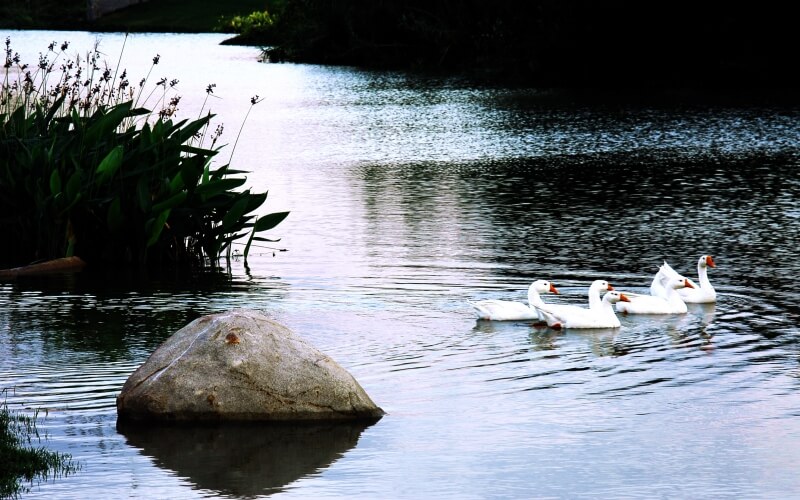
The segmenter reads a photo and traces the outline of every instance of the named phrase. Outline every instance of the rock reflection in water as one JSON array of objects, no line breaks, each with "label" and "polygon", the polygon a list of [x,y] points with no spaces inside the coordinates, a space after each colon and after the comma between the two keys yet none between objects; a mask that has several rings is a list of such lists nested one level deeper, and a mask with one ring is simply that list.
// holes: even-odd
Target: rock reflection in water
[{"label": "rock reflection in water", "polygon": [[202,425],[174,425],[150,426],[122,425],[117,428],[126,438],[128,444],[139,449],[141,454],[152,457],[158,467],[171,470],[187,479],[199,489],[209,490],[219,494],[248,497],[279,492],[290,483],[328,467],[356,445],[361,434],[371,423],[352,423],[310,424],[297,425],[287,424],[260,425],[252,424]]}]

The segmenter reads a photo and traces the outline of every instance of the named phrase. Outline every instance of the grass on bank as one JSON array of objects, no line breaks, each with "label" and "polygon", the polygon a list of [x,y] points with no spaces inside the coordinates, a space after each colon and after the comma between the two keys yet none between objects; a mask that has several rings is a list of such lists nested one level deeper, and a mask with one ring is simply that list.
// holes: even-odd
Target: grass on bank
[{"label": "grass on bank", "polygon": [[73,462],[71,455],[49,451],[45,448],[33,444],[42,441],[37,427],[38,411],[32,417],[9,410],[5,401],[0,406],[0,498],[16,498],[29,491],[33,482],[75,473],[79,470],[79,465]]}]

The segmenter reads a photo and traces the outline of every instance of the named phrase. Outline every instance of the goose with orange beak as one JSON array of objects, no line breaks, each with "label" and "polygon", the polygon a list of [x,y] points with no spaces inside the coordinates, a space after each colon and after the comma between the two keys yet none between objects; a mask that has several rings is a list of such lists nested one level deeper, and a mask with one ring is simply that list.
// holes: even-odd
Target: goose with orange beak
[{"label": "goose with orange beak", "polygon": [[[708,267],[715,268],[716,266],[712,255],[703,255],[698,259],[697,266],[699,285],[688,278],[691,287],[686,287],[678,290],[679,294],[686,303],[712,303],[716,302],[716,292],[714,288],[711,284],[708,277]],[[682,277],[667,264],[666,260],[655,276],[651,285],[651,294],[655,296],[664,296],[666,291],[665,286],[670,279]]]},{"label": "goose with orange beak", "polygon": [[593,309],[586,309],[563,311],[552,310],[545,305],[542,311],[549,327],[557,329],[601,329],[618,328],[622,325],[615,313],[613,304],[619,304],[630,300],[625,294],[617,291],[609,291],[603,297],[599,305]]},{"label": "goose with orange beak", "polygon": [[687,278],[681,277],[669,279],[665,287],[665,291],[663,296],[630,294],[629,301],[625,303],[619,302],[616,306],[617,311],[628,314],[682,314],[687,312],[687,307],[681,296],[678,294],[678,290],[684,288],[694,288]]},{"label": "goose with orange beak", "polygon": [[545,305],[539,294],[550,293],[558,294],[559,292],[551,282],[544,280],[537,280],[530,285],[528,292],[528,305],[520,302],[504,300],[492,299],[473,302],[469,302],[477,314],[478,319],[498,321],[514,321],[533,320],[544,321],[544,316],[539,312],[538,308]]}]

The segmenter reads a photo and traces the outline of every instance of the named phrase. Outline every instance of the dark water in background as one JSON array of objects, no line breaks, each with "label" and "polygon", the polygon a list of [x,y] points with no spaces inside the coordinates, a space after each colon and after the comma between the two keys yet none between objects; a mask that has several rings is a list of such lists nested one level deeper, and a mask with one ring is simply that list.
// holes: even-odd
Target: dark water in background
[{"label": "dark water in background", "polygon": [[[274,232],[288,252],[259,249],[247,269],[236,260],[227,272],[187,276],[89,273],[0,283],[0,382],[11,408],[46,408],[47,446],[71,454],[84,466],[78,474],[36,486],[29,497],[85,498],[280,497],[316,498],[527,497],[788,497],[800,494],[800,343],[797,245],[800,241],[799,110],[793,107],[705,105],[665,103],[603,104],[531,90],[482,87],[465,81],[310,66],[257,64],[254,49],[215,46],[221,36],[149,35],[129,39],[125,54],[148,61],[155,52],[191,86],[217,81],[227,129],[236,130],[253,93],[266,97],[247,120],[233,163],[248,170],[255,191],[271,190],[265,211],[292,210],[291,216]],[[235,307],[253,307],[288,325],[347,368],[388,415],[370,427],[248,428],[143,433],[117,432],[114,398],[127,377],[164,339],[196,316]],[[625,317],[619,330],[557,332],[522,322],[477,322],[465,300],[496,298],[524,300],[528,284],[539,277],[554,280],[564,296],[549,299],[582,304],[589,281],[605,277],[619,289],[644,292],[663,258],[692,278],[698,255],[711,253],[719,265],[709,276],[720,294],[716,306],[691,305],[686,316]],[[39,50],[51,39],[88,43],[93,34],[14,32],[11,38]],[[121,37],[104,34],[110,55]]]}]

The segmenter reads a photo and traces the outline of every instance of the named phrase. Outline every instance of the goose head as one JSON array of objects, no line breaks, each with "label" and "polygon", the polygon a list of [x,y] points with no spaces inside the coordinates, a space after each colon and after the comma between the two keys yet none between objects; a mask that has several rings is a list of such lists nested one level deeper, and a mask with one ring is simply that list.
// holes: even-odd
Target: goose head
[{"label": "goose head", "polygon": [[689,280],[683,277],[678,278],[674,279],[670,282],[670,286],[675,289],[688,288],[695,288]]},{"label": "goose head", "polygon": [[701,267],[708,267],[715,268],[716,266],[712,256],[710,255],[705,255],[701,256],[698,262],[698,266]]},{"label": "goose head", "polygon": [[598,290],[602,290],[613,291],[614,287],[608,282],[604,280],[594,280],[590,288]]},{"label": "goose head", "polygon": [[616,291],[609,291],[604,295],[603,300],[613,304],[617,302],[630,302],[630,299],[623,293]]},{"label": "goose head", "polygon": [[531,285],[531,289],[539,293],[549,293],[560,294],[556,288],[552,282],[545,280],[537,280]]}]

